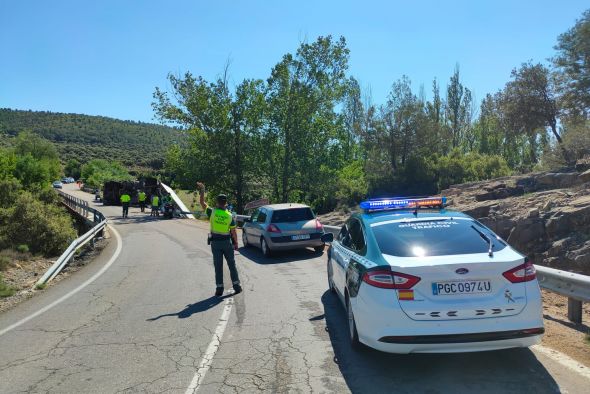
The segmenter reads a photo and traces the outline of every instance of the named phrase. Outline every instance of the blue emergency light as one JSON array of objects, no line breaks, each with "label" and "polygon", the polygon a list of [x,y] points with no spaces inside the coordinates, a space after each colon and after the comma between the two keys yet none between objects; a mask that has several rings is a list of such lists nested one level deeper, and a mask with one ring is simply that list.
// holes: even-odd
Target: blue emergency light
[{"label": "blue emergency light", "polygon": [[425,198],[397,198],[375,199],[364,201],[360,203],[360,208],[366,211],[374,211],[398,209],[412,209],[436,207],[444,207],[446,204],[446,197],[429,197]]}]

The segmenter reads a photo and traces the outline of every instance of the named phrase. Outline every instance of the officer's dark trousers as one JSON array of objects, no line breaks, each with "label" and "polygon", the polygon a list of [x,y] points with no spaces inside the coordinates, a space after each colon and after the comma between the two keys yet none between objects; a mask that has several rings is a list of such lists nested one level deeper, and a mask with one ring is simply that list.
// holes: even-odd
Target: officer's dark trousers
[{"label": "officer's dark trousers", "polygon": [[224,288],[223,275],[223,257],[225,256],[230,273],[231,280],[233,285],[240,284],[238,272],[236,267],[233,247],[230,239],[226,240],[211,240],[211,250],[212,250],[215,273],[216,287],[220,288]]},{"label": "officer's dark trousers", "polygon": [[145,212],[145,205],[146,207],[145,201],[140,201],[139,204],[140,204],[140,208],[141,212]]},{"label": "officer's dark trousers", "polygon": [[127,217],[128,215],[129,203],[122,203],[122,211],[123,217]]}]

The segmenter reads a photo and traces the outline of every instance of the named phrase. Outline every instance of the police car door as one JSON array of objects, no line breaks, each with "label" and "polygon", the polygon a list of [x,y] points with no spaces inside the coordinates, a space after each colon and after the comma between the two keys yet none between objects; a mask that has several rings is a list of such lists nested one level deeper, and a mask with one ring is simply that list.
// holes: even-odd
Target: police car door
[{"label": "police car door", "polygon": [[346,277],[346,270],[350,259],[350,255],[345,246],[350,246],[350,237],[348,229],[350,221],[347,221],[342,227],[337,238],[337,242],[334,242],[332,250],[333,262],[332,266],[333,270],[333,281],[335,286],[342,295],[344,294],[345,281]]}]

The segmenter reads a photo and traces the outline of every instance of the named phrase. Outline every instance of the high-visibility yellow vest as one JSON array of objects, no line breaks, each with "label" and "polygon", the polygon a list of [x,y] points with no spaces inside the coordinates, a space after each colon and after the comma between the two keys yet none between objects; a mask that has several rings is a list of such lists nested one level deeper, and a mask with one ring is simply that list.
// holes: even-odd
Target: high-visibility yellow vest
[{"label": "high-visibility yellow vest", "polygon": [[152,199],[152,206],[159,206],[159,197],[157,196],[153,196]]},{"label": "high-visibility yellow vest", "polygon": [[210,217],[210,226],[212,234],[217,234],[226,235],[230,233],[230,228],[232,228],[232,224],[233,218],[230,212],[227,210],[216,208],[212,210]]},{"label": "high-visibility yellow vest", "polygon": [[141,202],[145,201],[146,197],[146,194],[144,192],[140,192],[138,195],[139,201]]},{"label": "high-visibility yellow vest", "polygon": [[120,200],[123,204],[124,203],[130,202],[131,198],[128,194],[122,194],[120,198]]}]

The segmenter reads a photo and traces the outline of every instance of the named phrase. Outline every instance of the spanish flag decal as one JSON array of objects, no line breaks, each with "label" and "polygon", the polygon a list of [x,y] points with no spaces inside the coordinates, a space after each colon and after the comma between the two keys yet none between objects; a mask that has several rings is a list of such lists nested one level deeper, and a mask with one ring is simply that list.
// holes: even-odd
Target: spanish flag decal
[{"label": "spanish flag decal", "polygon": [[412,290],[398,290],[398,296],[399,300],[414,300],[414,291]]}]

